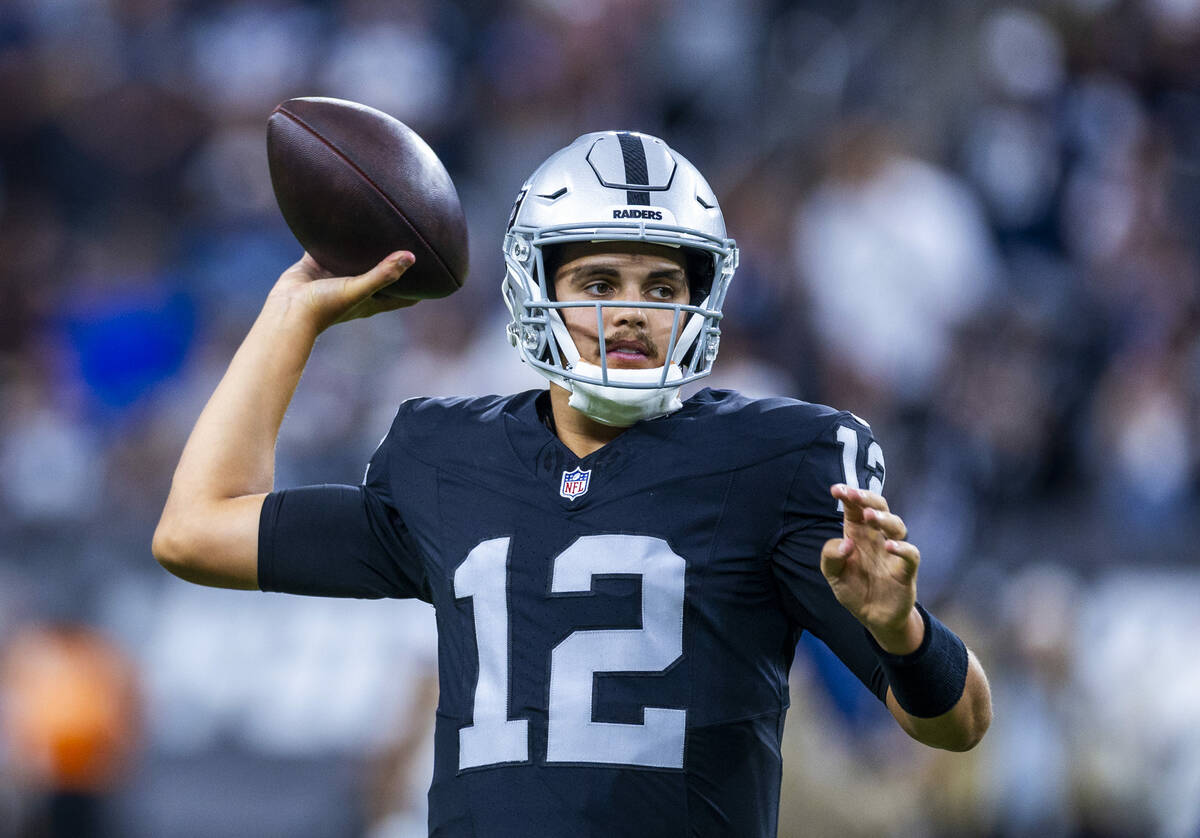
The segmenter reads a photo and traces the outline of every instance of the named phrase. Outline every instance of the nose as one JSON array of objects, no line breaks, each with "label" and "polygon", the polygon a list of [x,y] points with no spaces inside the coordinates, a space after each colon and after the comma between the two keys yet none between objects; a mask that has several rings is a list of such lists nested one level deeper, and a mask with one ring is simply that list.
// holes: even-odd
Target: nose
[{"label": "nose", "polygon": [[613,306],[611,309],[611,320],[613,326],[626,326],[641,329],[645,328],[647,322],[646,309],[637,306],[623,307]]}]

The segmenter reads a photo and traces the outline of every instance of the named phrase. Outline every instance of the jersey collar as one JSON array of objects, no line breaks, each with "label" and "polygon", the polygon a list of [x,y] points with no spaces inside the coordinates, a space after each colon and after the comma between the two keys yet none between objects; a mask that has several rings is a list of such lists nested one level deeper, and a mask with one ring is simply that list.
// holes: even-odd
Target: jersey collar
[{"label": "jersey collar", "polygon": [[[516,394],[504,415],[505,433],[512,451],[524,469],[568,509],[579,509],[588,506],[604,496],[603,488],[639,458],[631,455],[642,445],[659,445],[667,443],[696,408],[693,399],[689,399],[681,410],[666,416],[636,423],[610,442],[583,458],[578,457],[557,437],[543,417],[550,410],[548,389],[539,389]],[[559,496],[563,472],[581,468],[591,472],[588,493],[573,499]]]}]

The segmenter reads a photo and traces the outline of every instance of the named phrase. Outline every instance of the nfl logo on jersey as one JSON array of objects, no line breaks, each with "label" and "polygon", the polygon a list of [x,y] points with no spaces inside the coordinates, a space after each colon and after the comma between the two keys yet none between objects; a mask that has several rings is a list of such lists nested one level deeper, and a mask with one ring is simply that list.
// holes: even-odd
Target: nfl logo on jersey
[{"label": "nfl logo on jersey", "polygon": [[588,489],[591,471],[589,470],[578,469],[563,472],[560,490],[560,495],[565,498],[573,499],[586,493]]}]

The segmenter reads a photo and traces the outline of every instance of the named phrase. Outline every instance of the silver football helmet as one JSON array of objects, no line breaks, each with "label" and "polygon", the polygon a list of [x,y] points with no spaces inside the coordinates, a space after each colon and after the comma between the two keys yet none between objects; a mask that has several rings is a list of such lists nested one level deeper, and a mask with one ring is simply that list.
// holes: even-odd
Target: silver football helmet
[{"label": "silver football helmet", "polygon": [[[723,217],[709,185],[695,167],[658,138],[636,132],[610,131],[585,134],[546,160],[524,184],[514,204],[503,246],[507,271],[501,290],[512,318],[507,328],[510,341],[537,372],[571,392],[570,404],[600,422],[621,427],[669,413],[679,408],[679,387],[709,374],[718,351],[723,301],[739,260],[735,241],[727,237]],[[689,304],[615,301],[555,301],[552,248],[568,243],[602,241],[647,242],[685,249],[691,298]],[[595,307],[598,322],[603,323],[603,306],[674,309],[674,321],[664,366],[656,369],[608,369],[601,328],[600,366],[583,361],[558,311],[564,307]]]}]

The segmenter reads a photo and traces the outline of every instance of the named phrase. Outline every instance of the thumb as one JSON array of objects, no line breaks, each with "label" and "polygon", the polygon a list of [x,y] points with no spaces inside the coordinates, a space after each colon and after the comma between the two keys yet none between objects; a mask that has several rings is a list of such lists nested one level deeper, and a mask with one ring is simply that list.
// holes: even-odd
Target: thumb
[{"label": "thumb", "polygon": [[827,540],[821,551],[820,566],[822,574],[830,582],[840,577],[845,567],[847,557],[854,548],[854,542],[848,538],[834,538]]},{"label": "thumb", "polygon": [[374,267],[365,273],[350,279],[348,283],[355,298],[364,299],[398,280],[409,267],[415,262],[415,256],[409,251],[397,251],[386,257]]}]

